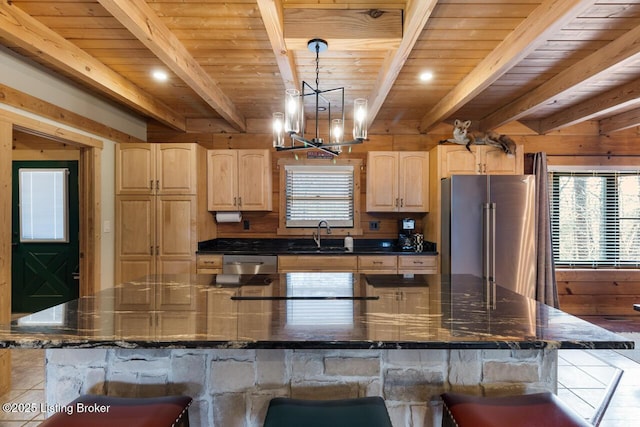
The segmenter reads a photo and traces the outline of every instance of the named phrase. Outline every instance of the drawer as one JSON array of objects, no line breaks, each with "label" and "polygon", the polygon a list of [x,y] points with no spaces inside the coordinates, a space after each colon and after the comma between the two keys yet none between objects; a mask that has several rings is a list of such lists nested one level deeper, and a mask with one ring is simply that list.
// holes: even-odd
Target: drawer
[{"label": "drawer", "polygon": [[357,271],[357,257],[349,255],[285,255],[278,257],[278,272],[284,272],[307,271],[325,271],[329,272],[342,271],[354,272]]},{"label": "drawer", "polygon": [[198,274],[218,274],[222,272],[222,255],[214,254],[198,254],[196,261],[196,268]]},{"label": "drawer", "polygon": [[358,256],[358,271],[363,273],[374,272],[383,272],[391,274],[395,274],[397,270],[397,257],[389,255],[383,256],[371,255],[373,256]]},{"label": "drawer", "polygon": [[416,255],[410,255],[402,256],[398,256],[398,273],[437,273],[437,257],[425,255],[424,256]]}]

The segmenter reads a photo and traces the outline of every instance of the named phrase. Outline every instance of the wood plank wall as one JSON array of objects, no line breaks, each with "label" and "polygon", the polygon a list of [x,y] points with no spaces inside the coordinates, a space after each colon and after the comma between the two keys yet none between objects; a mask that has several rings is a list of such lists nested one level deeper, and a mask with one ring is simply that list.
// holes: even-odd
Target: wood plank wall
[{"label": "wood plank wall", "polygon": [[[502,127],[498,130],[509,135],[518,143],[524,145],[526,153],[546,151],[550,164],[613,166],[620,164],[640,166],[640,147],[637,143],[640,133],[640,128],[634,128],[608,135],[599,135],[598,122],[588,122],[545,135],[537,135],[523,125],[516,123]],[[640,298],[640,271],[599,271],[596,275],[575,271],[558,270],[557,274],[561,309],[574,314],[612,314],[640,315],[629,310],[631,301]],[[415,123],[382,123],[370,130],[370,140],[361,145],[353,146],[352,152],[341,157],[366,159],[366,151],[383,150],[413,151],[429,150],[442,139],[450,137],[451,129],[450,125],[442,125],[428,135],[419,134]],[[271,148],[271,136],[255,130],[261,128],[250,124],[249,128],[254,129],[252,134],[216,134],[208,133],[178,134],[159,127],[149,126],[149,142],[197,142],[208,148]],[[242,218],[250,220],[251,230],[242,230],[242,224],[221,224],[218,229],[218,237],[277,237],[279,189],[274,185],[274,211],[267,213],[245,213]],[[407,216],[415,216],[421,230],[424,218],[419,215],[397,214],[370,214],[365,212],[366,165],[361,176],[363,238],[395,238],[397,233],[397,219]],[[273,153],[273,175],[274,183],[278,182],[277,160],[292,153]],[[368,221],[380,221],[380,231],[368,231]]]}]

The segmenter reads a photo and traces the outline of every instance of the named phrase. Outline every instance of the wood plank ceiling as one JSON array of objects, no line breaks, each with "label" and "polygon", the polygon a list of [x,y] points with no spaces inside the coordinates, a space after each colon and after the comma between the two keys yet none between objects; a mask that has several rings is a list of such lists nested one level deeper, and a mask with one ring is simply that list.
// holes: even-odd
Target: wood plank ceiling
[{"label": "wood plank ceiling", "polygon": [[[319,89],[344,86],[347,106],[357,97],[369,98],[370,128],[383,129],[391,123],[424,132],[456,118],[471,119],[479,128],[492,129],[517,120],[542,134],[588,120],[597,120],[603,135],[640,124],[640,1],[530,0],[101,0],[2,0],[0,4],[0,42],[6,47],[142,115],[183,133],[206,128],[214,132],[267,132],[271,113],[282,109],[284,88],[299,87],[303,80],[315,85],[315,54],[306,49],[307,40],[320,37],[329,41],[329,49],[319,55]],[[152,69],[162,69],[169,73],[168,82],[160,83],[149,78]],[[418,76],[428,70],[434,78],[423,83]]]}]

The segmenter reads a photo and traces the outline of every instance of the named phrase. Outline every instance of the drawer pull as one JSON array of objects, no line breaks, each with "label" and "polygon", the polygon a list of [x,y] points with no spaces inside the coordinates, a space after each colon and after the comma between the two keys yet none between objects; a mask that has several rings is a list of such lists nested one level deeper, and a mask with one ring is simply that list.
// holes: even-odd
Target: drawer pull
[{"label": "drawer pull", "polygon": [[381,261],[373,261],[373,264],[376,265],[381,265],[384,263]]},{"label": "drawer pull", "polygon": [[414,259],[413,264],[417,264],[421,265],[425,263],[422,261],[415,261]]},{"label": "drawer pull", "polygon": [[204,264],[216,264],[216,262],[214,261],[203,261]]}]

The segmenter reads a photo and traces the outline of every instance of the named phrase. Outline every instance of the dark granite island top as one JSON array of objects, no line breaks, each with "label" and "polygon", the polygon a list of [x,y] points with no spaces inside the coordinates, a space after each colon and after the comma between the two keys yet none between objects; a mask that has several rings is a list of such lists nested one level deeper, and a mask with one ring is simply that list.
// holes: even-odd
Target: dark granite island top
[{"label": "dark granite island top", "polygon": [[369,275],[349,273],[289,273],[283,274],[244,276],[220,275],[176,276],[152,276],[143,280],[128,283],[48,309],[30,318],[23,318],[0,328],[0,348],[192,348],[275,349],[532,349],[555,348],[624,349],[633,348],[633,342],[571,315],[519,295],[499,286],[490,287],[477,277],[465,275],[444,276],[438,275]]}]

